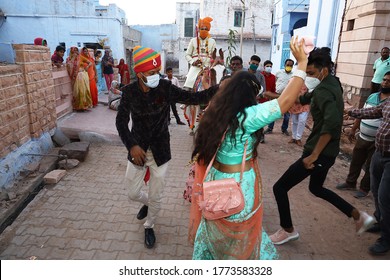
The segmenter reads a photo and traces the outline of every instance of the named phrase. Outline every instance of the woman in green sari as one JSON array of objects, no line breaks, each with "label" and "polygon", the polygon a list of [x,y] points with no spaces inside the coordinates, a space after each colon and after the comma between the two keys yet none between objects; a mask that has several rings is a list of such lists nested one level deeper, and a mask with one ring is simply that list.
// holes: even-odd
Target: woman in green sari
[{"label": "woman in green sari", "polygon": [[[298,42],[297,38],[292,38],[290,45],[291,50],[298,62],[298,67],[285,90],[279,98],[257,105],[256,97],[260,89],[259,81],[251,74],[245,71],[241,71],[235,74],[226,84],[222,85],[217,93],[213,98],[201,121],[195,137],[195,147],[193,153],[193,157],[196,162],[195,177],[195,182],[193,186],[189,231],[189,240],[194,243],[193,259],[274,259],[278,257],[276,250],[268,236],[262,229],[263,206],[261,177],[257,161],[257,149],[260,139],[259,130],[271,122],[279,118],[293,105],[297,98],[306,76],[307,57],[303,48],[303,41]],[[222,219],[214,220],[207,220],[202,217],[198,206],[201,190],[201,184],[206,168],[217,150],[217,155],[212,167],[205,180],[207,181],[228,178],[235,178],[238,183],[240,179],[241,162],[243,156],[245,143],[247,143],[247,154],[243,178],[240,185],[244,195],[245,207],[241,212]],[[219,148],[218,147],[226,130],[226,135]]]}]

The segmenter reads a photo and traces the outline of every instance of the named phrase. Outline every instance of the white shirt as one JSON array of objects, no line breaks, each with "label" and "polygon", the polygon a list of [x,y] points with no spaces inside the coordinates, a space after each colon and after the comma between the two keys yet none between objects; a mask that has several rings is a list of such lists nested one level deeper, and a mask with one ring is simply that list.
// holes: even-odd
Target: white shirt
[{"label": "white shirt", "polygon": [[165,77],[166,80],[170,80],[172,83],[174,85],[178,87],[180,87],[180,84],[177,78],[173,76],[172,77],[171,81],[168,77]]},{"label": "white shirt", "polygon": [[289,73],[288,73],[283,69],[282,69],[275,74],[276,78],[276,93],[281,94],[284,89],[287,85],[291,77],[292,77],[293,71],[292,71]]}]

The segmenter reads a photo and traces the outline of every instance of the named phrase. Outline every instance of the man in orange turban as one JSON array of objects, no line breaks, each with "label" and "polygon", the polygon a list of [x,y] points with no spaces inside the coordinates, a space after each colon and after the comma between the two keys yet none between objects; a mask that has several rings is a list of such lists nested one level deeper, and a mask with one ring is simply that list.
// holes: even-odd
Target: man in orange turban
[{"label": "man in orange turban", "polygon": [[202,68],[211,66],[210,62],[213,52],[216,47],[216,43],[214,39],[210,37],[209,32],[211,28],[211,24],[210,23],[213,19],[209,17],[204,18],[199,20],[198,24],[198,28],[197,37],[191,39],[186,52],[186,59],[191,66],[187,75],[186,82],[185,80],[184,88],[190,89],[192,90],[196,79],[198,75]]}]

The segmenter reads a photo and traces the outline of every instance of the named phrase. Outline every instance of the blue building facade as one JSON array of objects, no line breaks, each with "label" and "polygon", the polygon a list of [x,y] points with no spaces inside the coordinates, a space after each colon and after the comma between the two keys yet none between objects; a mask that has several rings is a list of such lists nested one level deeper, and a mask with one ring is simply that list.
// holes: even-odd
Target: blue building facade
[{"label": "blue building facade", "polygon": [[99,1],[91,0],[78,1],[76,0],[65,1],[41,0],[23,0],[19,1],[9,0],[2,0],[0,6],[6,18],[0,28],[0,43],[5,44],[33,44],[34,38],[39,37],[45,38],[52,53],[53,53],[57,45],[63,45],[67,50],[72,46],[82,47],[85,46],[90,47],[105,39],[106,43],[112,50],[114,58],[125,57],[123,37],[123,27],[126,21],[124,11],[112,4],[108,6],[100,6]]}]

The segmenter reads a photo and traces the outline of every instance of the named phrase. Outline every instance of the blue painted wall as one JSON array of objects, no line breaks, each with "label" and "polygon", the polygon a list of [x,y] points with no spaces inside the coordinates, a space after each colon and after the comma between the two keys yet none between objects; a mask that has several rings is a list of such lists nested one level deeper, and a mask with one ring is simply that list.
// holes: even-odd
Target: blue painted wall
[{"label": "blue painted wall", "polygon": [[[39,37],[45,38],[48,42],[48,46],[52,54],[58,44],[64,42],[68,50],[72,46],[84,47],[84,43],[97,43],[99,38],[110,38],[107,44],[112,48],[114,58],[124,57],[122,26],[125,13],[115,5],[103,6],[96,6],[97,1],[91,0],[85,0],[81,1],[73,0],[62,1],[58,0],[24,0],[20,1],[10,0],[1,0],[0,7],[7,17],[6,20],[0,28],[0,43],[33,44],[34,38]],[[102,8],[100,12],[94,9],[97,7]]]},{"label": "blue painted wall", "polygon": [[21,171],[23,171],[29,164],[38,162],[42,157],[36,156],[29,156],[24,154],[47,154],[54,146],[49,133],[45,133],[38,139],[34,139],[27,142],[14,151],[10,153],[4,158],[0,159],[0,189],[6,189],[12,187],[12,183],[17,179]]}]

